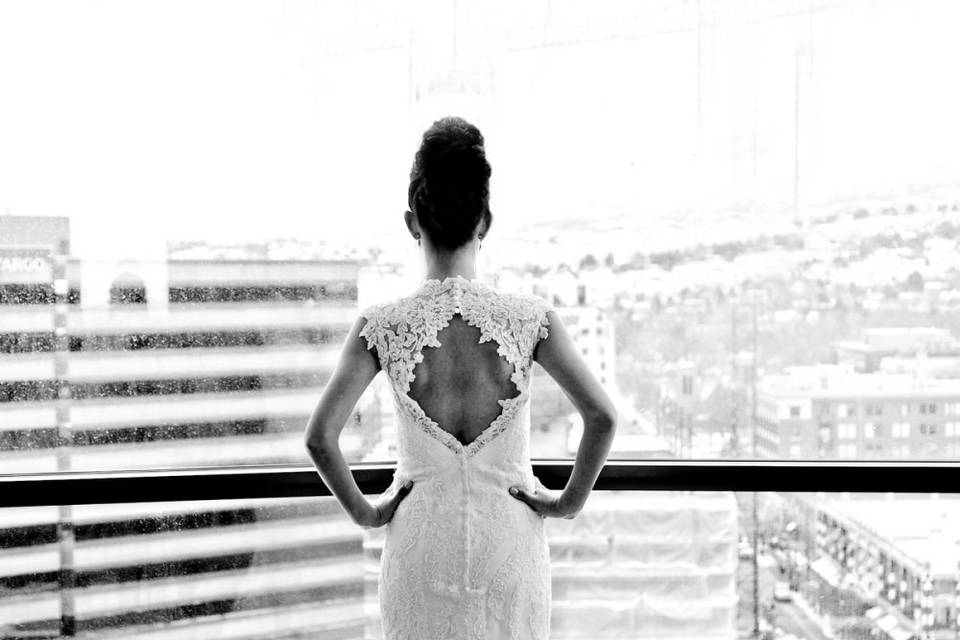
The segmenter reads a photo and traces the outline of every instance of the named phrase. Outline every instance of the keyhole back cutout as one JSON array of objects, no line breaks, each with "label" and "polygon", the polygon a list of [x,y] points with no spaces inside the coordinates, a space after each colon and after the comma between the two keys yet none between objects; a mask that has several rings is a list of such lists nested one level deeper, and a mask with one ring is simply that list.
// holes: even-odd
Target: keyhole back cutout
[{"label": "keyhole back cutout", "polygon": [[436,334],[440,347],[426,346],[421,350],[424,359],[415,365],[409,390],[407,395],[417,403],[425,415],[442,429],[453,436],[464,446],[468,446],[498,419],[504,409],[497,401],[518,397],[522,392],[511,378],[515,370],[514,366],[498,353],[499,343],[494,339],[481,343],[482,333],[456,313],[446,326]]}]

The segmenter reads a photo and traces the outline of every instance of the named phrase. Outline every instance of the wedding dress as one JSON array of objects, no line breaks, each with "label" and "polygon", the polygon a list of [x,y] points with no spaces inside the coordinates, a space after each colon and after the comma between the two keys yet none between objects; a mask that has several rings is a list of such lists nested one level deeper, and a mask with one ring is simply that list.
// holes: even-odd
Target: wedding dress
[{"label": "wedding dress", "polygon": [[[543,518],[528,505],[508,493],[509,486],[524,486],[529,492],[544,485],[533,474],[529,455],[530,387],[534,348],[540,339],[548,336],[547,302],[536,295],[502,292],[478,279],[456,276],[424,280],[414,294],[366,308],[361,315],[368,320],[360,333],[377,356],[390,382],[398,426],[398,460],[393,482],[383,495],[392,494],[409,479],[415,483],[385,526],[378,590],[381,624],[386,640],[547,640],[550,629],[551,597],[550,559]],[[474,347],[478,359],[484,342],[495,341],[497,353],[513,368],[511,379],[517,395],[499,400],[501,412],[476,438],[466,444],[435,422],[409,393],[424,358],[423,347],[444,348],[437,336],[456,316],[481,334]],[[479,360],[465,358],[461,366],[468,367]]]}]

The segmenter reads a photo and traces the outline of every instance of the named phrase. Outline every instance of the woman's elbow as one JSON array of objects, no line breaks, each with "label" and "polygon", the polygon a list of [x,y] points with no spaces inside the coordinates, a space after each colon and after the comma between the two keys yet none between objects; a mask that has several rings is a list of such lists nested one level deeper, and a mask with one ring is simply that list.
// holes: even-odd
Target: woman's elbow
[{"label": "woman's elbow", "polygon": [[322,455],[329,451],[330,445],[328,439],[321,433],[309,430],[304,433],[303,443],[306,450],[314,457]]},{"label": "woman's elbow", "polygon": [[592,415],[591,420],[592,426],[598,429],[612,432],[616,430],[618,417],[616,408],[612,407],[608,407],[597,411]]}]

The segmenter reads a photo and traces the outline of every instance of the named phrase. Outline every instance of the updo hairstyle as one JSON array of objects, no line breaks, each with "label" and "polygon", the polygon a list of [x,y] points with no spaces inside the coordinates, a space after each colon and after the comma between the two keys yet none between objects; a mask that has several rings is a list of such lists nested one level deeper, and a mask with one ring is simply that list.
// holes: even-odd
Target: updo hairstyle
[{"label": "updo hairstyle", "polygon": [[449,250],[459,249],[471,239],[480,221],[486,217],[488,226],[493,221],[489,207],[489,180],[492,170],[485,156],[484,139],[478,128],[460,117],[445,117],[435,122],[424,134],[411,170],[407,204],[434,246]]}]

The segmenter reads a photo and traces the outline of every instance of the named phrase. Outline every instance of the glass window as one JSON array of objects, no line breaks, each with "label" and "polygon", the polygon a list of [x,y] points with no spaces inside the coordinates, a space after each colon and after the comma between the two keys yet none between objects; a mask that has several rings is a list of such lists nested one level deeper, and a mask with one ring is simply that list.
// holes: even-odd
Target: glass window
[{"label": "glass window", "polygon": [[[546,519],[545,528],[554,578],[552,634],[558,637],[622,638],[643,636],[654,625],[664,625],[689,637],[748,637],[756,625],[776,636],[815,625],[836,637],[852,636],[863,630],[890,631],[892,618],[904,630],[918,602],[933,600],[931,628],[942,636],[951,633],[957,616],[955,572],[925,576],[925,562],[936,563],[940,545],[915,543],[931,537],[955,547],[960,529],[960,499],[950,495],[595,491],[576,520]],[[354,526],[331,497],[106,505],[74,505],[0,510],[5,551],[0,560],[5,582],[0,601],[7,636],[16,637],[62,637],[69,621],[76,636],[131,637],[147,632],[160,636],[244,637],[253,640],[301,636],[356,638],[382,636],[375,598],[385,531]],[[666,624],[660,609],[636,608],[636,593],[651,588],[650,565],[654,563],[661,606],[701,607],[711,615],[671,617]],[[74,619],[61,619],[62,606],[75,611]],[[609,567],[616,565],[618,580],[609,581]],[[754,608],[754,575],[760,606]],[[589,605],[591,616],[585,620],[582,607]]]},{"label": "glass window", "polygon": [[848,443],[838,445],[838,456],[841,458],[855,458],[857,454],[857,448],[856,444]]},{"label": "glass window", "polygon": [[[564,312],[578,352],[597,366],[620,421],[611,458],[818,458],[837,453],[803,406],[835,406],[840,423],[890,412],[906,422],[913,402],[928,416],[960,407],[956,386],[921,385],[913,356],[873,362],[890,344],[915,354],[923,344],[952,345],[959,339],[954,276],[958,251],[960,96],[951,82],[960,53],[955,2],[825,0],[789,9],[764,2],[548,3],[538,8],[465,1],[438,6],[378,1],[360,9],[309,0],[291,5],[262,0],[207,8],[165,5],[164,11],[107,0],[96,4],[0,3],[0,176],[0,467],[14,473],[265,464],[308,464],[301,437],[361,309],[412,291],[423,274],[423,256],[400,217],[417,143],[438,114],[456,113],[479,125],[494,173],[489,196],[495,221],[477,256],[477,274],[503,290],[540,296]],[[350,412],[340,443],[349,461],[395,460],[397,437],[390,387],[381,371]],[[532,456],[574,457],[577,407],[541,367],[533,366],[530,401]],[[799,422],[810,436],[795,442],[785,421]],[[875,437],[879,459],[899,452]],[[696,371],[696,393],[676,376]]]}]

